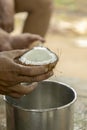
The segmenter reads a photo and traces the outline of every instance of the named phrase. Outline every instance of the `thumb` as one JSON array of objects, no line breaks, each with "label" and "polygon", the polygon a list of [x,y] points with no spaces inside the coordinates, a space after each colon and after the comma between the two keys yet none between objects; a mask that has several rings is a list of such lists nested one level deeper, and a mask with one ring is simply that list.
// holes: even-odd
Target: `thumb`
[{"label": "thumb", "polygon": [[10,57],[11,59],[15,59],[21,56],[28,51],[30,50],[28,49],[24,49],[22,50],[14,50],[6,52],[6,56]]},{"label": "thumb", "polygon": [[11,48],[10,44],[1,44],[0,47],[0,52],[3,51],[8,51],[12,50],[12,46]]}]

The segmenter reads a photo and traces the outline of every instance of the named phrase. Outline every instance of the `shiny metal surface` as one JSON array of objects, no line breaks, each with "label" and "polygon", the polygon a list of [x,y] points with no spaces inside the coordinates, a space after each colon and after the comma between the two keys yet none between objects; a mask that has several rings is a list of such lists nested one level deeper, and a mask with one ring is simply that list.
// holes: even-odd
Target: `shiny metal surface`
[{"label": "shiny metal surface", "polygon": [[76,92],[71,88],[64,84],[56,82],[50,81],[42,81],[44,82],[40,82],[37,88],[30,94],[25,96],[20,99],[15,99],[8,96],[5,97],[6,105],[7,123],[7,130],[73,130],[73,125],[74,103],[77,97],[76,96]]}]

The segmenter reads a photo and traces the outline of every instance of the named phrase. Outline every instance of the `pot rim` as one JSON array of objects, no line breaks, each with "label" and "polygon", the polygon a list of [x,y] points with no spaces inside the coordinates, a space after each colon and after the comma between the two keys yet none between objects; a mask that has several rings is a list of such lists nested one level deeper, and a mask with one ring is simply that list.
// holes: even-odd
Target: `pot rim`
[{"label": "pot rim", "polygon": [[23,108],[17,105],[13,104],[12,104],[5,98],[10,96],[4,96],[4,101],[14,108],[22,111],[25,111],[28,112],[26,111],[31,112],[47,112],[52,111],[65,109],[74,104],[77,99],[77,94],[75,90],[74,88],[73,90],[72,86],[71,88],[69,84],[68,86],[68,84],[56,81],[48,80],[44,80],[46,81],[40,81],[43,82],[51,82],[63,85],[67,88],[68,88],[74,93],[74,97],[72,101],[65,105],[58,107],[49,108],[43,109],[29,109]]}]

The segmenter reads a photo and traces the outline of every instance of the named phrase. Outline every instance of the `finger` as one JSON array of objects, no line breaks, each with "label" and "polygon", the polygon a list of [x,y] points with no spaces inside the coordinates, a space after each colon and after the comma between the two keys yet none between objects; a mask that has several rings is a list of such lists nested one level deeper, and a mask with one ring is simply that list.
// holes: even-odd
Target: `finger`
[{"label": "finger", "polygon": [[3,95],[12,96],[10,97],[17,98],[21,98],[19,97],[23,96],[17,93],[9,93],[1,92],[0,94]]},{"label": "finger", "polygon": [[13,49],[19,49],[17,48],[22,49],[27,48],[33,44],[31,43],[38,41],[38,43],[42,43],[46,41],[41,37],[41,36],[27,33],[23,33],[25,34],[21,34],[16,36],[11,36],[11,44]]},{"label": "finger", "polygon": [[9,93],[11,94],[6,94],[9,96],[15,98],[21,98],[22,95],[21,95],[17,93]]},{"label": "finger", "polygon": [[28,44],[38,40],[39,41],[43,42],[41,43],[45,42],[44,38],[39,35],[27,33],[23,33],[25,34],[21,34],[14,37],[16,40],[21,41],[27,42]]},{"label": "finger", "polygon": [[28,66],[20,65],[16,65],[16,69],[17,67],[16,72],[18,70],[19,71],[19,75],[30,76],[34,76],[43,74],[48,72],[48,67],[44,66]]},{"label": "finger", "polygon": [[16,50],[13,50],[12,54],[13,58],[16,58],[21,56],[28,51],[29,51],[29,49],[25,49],[19,50],[20,49]]},{"label": "finger", "polygon": [[41,36],[33,34],[30,34],[29,39],[30,42],[38,41],[36,40],[43,42],[41,43],[45,42],[44,38],[41,37]]},{"label": "finger", "polygon": [[12,49],[10,45],[11,44],[5,44],[1,46],[0,45],[0,50],[3,51],[8,51],[12,50]]},{"label": "finger", "polygon": [[[14,92],[10,92],[12,91],[7,88],[6,87],[6,90],[4,86],[3,89],[0,89],[0,94],[5,95],[6,95],[16,98],[20,98],[22,95],[18,93]],[[1,87],[1,86],[0,85],[0,87]]]},{"label": "finger", "polygon": [[51,72],[48,72],[44,74],[37,76],[30,77],[26,76],[19,76],[19,79],[17,79],[21,82],[27,82],[32,83],[33,82],[37,82],[47,79],[53,75],[53,71],[49,71]]},{"label": "finger", "polygon": [[11,92],[8,90],[9,89],[4,86],[0,86],[0,94],[5,95],[7,95]]},{"label": "finger", "polygon": [[11,94],[12,93],[18,93],[20,95],[24,95],[28,94],[35,89],[38,85],[38,83],[36,82],[29,84],[28,83],[26,84],[27,83],[22,83],[15,86],[10,87]]},{"label": "finger", "polygon": [[19,50],[12,50],[7,53],[8,52],[3,52],[7,54],[6,55],[12,59],[12,60],[16,59],[16,58],[21,56],[29,50],[30,49],[25,49],[21,50],[17,49]]}]

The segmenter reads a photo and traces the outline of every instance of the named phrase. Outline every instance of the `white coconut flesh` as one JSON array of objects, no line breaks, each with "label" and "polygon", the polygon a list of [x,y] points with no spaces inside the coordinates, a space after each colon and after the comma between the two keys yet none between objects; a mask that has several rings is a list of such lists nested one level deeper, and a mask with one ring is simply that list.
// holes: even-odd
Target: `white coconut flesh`
[{"label": "white coconut flesh", "polygon": [[57,57],[55,53],[52,52],[48,49],[44,47],[34,47],[33,49],[27,52],[22,56],[19,58],[19,61],[24,64],[29,65],[44,65],[48,64],[53,63],[56,61],[57,61]]}]

